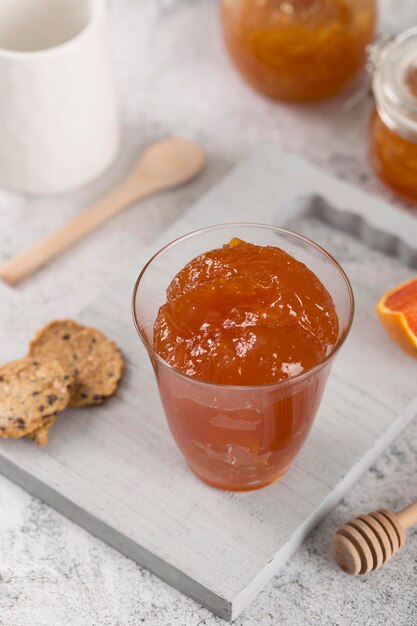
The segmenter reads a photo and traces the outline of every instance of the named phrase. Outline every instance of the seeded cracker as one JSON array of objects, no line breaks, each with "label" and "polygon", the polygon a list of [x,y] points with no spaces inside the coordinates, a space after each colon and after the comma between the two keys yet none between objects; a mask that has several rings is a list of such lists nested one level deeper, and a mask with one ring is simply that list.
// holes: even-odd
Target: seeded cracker
[{"label": "seeded cracker", "polygon": [[29,435],[42,428],[51,421],[51,418],[68,406],[70,399],[70,387],[73,380],[70,370],[57,361],[27,358],[8,363],[0,367],[0,438],[18,438]]},{"label": "seeded cracker", "polygon": [[57,359],[66,367],[71,369],[74,377],[74,383],[71,393],[70,406],[77,407],[99,404],[109,396],[114,394],[124,369],[124,363],[118,347],[97,329],[85,327],[71,320],[57,320],[52,322],[38,332],[34,340],[30,343],[29,352],[30,356],[34,358]]}]

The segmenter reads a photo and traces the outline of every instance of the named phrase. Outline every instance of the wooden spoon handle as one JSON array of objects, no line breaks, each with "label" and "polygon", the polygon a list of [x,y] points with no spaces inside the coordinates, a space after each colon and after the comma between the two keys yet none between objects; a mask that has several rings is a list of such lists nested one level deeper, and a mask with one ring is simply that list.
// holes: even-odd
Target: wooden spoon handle
[{"label": "wooden spoon handle", "polygon": [[142,184],[136,180],[135,185],[131,185],[129,180],[122,184],[96,203],[92,205],[71,221],[36,244],[20,253],[0,266],[0,278],[11,285],[15,285],[31,274],[40,267],[80,240],[104,222],[108,220],[134,201],[141,199],[155,192],[157,188],[153,182],[144,178]]},{"label": "wooden spoon handle", "polygon": [[415,501],[397,513],[396,512],[396,516],[402,527],[405,529],[417,523],[417,501]]}]

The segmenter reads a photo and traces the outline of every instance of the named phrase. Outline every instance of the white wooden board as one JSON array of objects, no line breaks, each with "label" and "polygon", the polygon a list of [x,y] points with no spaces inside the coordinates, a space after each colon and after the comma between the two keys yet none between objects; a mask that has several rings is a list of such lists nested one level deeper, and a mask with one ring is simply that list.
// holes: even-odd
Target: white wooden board
[{"label": "white wooden board", "polygon": [[[125,554],[227,620],[234,619],[286,561],[323,516],[327,514],[394,437],[417,413],[417,363],[391,344],[375,319],[374,303],[386,287],[412,275],[412,267],[417,267],[417,220],[324,173],[295,156],[281,154],[272,147],[262,147],[240,165],[144,253],[130,276],[124,276],[82,314],[81,319],[104,330],[119,343],[127,359],[127,370],[119,394],[100,408],[67,412],[53,428],[49,445],[42,450],[28,441],[0,442],[0,471],[109,544]],[[352,333],[336,361],[319,414],[307,443],[289,472],[279,483],[259,491],[243,494],[220,492],[201,483],[188,470],[174,444],[163,417],[151,368],[131,322],[130,301],[134,278],[152,252],[173,238],[198,227],[226,221],[253,221],[290,226],[320,241],[341,261],[350,276],[355,291],[357,310]],[[334,225],[358,234],[364,242],[333,228]]]}]

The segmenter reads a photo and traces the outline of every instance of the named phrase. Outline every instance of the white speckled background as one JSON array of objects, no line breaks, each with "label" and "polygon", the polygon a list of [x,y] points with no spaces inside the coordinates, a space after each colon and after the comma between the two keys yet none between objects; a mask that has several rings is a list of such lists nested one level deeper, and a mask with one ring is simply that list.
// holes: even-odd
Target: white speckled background
[{"label": "white speckled background", "polygon": [[[80,208],[120,179],[138,151],[153,138],[175,132],[199,139],[207,151],[209,161],[205,174],[189,187],[149,200],[125,213],[14,291],[0,284],[0,320],[10,339],[0,346],[1,361],[20,356],[33,329],[52,317],[74,315],[87,299],[94,296],[123,269],[131,266],[136,254],[259,141],[267,140],[310,159],[329,171],[353,182],[379,196],[392,199],[371,173],[366,156],[367,123],[372,100],[367,99],[348,115],[342,109],[342,100],[311,107],[288,107],[272,103],[249,90],[232,70],[222,48],[215,0],[110,0],[109,5],[112,40],[123,118],[124,146],[118,162],[104,178],[70,196],[31,200],[0,191],[0,260],[5,259],[78,212]],[[0,626],[215,626],[223,622],[82,530],[4,478],[0,477]],[[417,497],[417,424],[412,424],[311,537],[282,571],[235,622],[236,626],[380,626],[384,624],[415,626],[417,622],[417,532],[410,531],[406,549],[385,569],[368,577],[352,579],[340,573],[329,559],[328,542],[333,530],[350,516],[385,505],[394,509]],[[382,28],[393,33],[417,23],[416,0],[382,0],[381,5]],[[6,319],[1,313],[3,297],[15,302],[15,315]]]}]

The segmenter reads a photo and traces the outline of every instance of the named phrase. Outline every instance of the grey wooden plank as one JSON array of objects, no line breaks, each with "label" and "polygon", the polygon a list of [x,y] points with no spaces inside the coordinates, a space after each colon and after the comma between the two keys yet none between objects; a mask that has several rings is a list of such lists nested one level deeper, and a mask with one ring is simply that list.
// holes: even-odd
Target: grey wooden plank
[{"label": "grey wooden plank", "polygon": [[[264,147],[246,160],[141,255],[129,276],[124,276],[103,293],[102,297],[86,309],[81,319],[102,328],[120,344],[127,360],[127,371],[119,393],[107,405],[89,410],[67,412],[53,429],[50,444],[42,450],[25,441],[0,443],[0,471],[14,480],[111,545],[226,619],[235,618],[367,467],[417,412],[415,384],[417,365],[387,340],[375,317],[374,303],[386,284],[408,277],[415,259],[417,240],[417,221],[341,181],[332,178],[297,157],[281,154],[271,147]],[[187,469],[174,444],[165,422],[147,356],[135,333],[130,316],[130,298],[135,276],[152,252],[171,239],[190,230],[220,221],[259,221],[276,225],[287,224],[317,239],[339,257],[351,277],[357,302],[357,314],[351,335],[335,365],[320,412],[309,439],[290,472],[278,483],[258,492],[239,494],[216,491],[199,482]],[[321,222],[330,222],[348,232],[338,232]],[[371,246],[401,257],[393,260]],[[365,237],[365,243],[354,240],[349,232]]]}]

